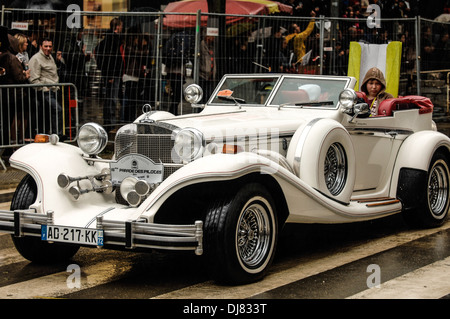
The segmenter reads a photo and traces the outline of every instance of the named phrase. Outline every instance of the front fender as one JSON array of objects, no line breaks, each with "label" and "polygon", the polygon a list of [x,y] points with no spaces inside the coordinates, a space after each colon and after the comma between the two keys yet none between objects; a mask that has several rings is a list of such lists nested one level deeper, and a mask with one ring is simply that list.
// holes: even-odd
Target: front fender
[{"label": "front fender", "polygon": [[276,162],[258,154],[247,152],[236,154],[219,154],[207,156],[199,159],[179,169],[171,175],[143,202],[139,208],[142,212],[142,216],[151,222],[161,205],[173,194],[177,191],[188,186],[200,183],[226,181],[236,179],[253,173],[268,174],[275,176],[282,173],[294,176],[289,169],[284,167]]},{"label": "front fender", "polygon": [[432,131],[420,131],[409,136],[402,144],[397,156],[397,158],[393,173],[392,185],[391,189],[394,193],[397,188],[401,168],[410,168],[424,171],[428,171],[430,163],[434,153],[440,148],[444,148],[446,152],[450,152],[450,138],[440,132]]},{"label": "front fender", "polygon": [[[66,190],[59,187],[57,183],[57,178],[59,174],[64,173],[72,177],[92,175],[98,174],[107,164],[95,162],[93,165],[88,165],[86,161],[82,158],[82,151],[77,147],[64,143],[58,143],[55,145],[48,143],[37,143],[27,145],[20,148],[10,157],[10,162],[11,166],[24,171],[32,176],[36,182],[38,191],[36,202],[32,207],[36,209],[38,213],[44,213],[50,210],[63,214],[66,210],[81,209],[83,205],[88,205],[88,203],[95,203],[100,205],[114,202],[113,196],[107,196],[93,192],[83,195],[83,201],[74,202],[68,195]],[[81,188],[90,188],[90,182],[86,181],[79,181]]]}]

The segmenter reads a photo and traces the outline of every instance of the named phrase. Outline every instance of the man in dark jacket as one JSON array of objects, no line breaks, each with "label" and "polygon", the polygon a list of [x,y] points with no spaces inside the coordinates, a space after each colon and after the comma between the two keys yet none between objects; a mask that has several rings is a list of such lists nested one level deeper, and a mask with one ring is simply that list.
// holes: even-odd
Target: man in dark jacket
[{"label": "man in dark jacket", "polygon": [[105,125],[115,124],[115,118],[119,95],[119,91],[121,83],[121,78],[123,74],[123,61],[121,51],[122,44],[122,39],[121,35],[123,27],[123,22],[117,18],[113,18],[110,23],[110,31],[95,49],[95,56],[98,69],[101,71],[105,87],[106,87],[106,94],[103,109],[103,116]]},{"label": "man in dark jacket", "polygon": [[76,85],[78,92],[78,98],[79,100],[84,98],[86,94],[87,84],[86,62],[90,60],[91,57],[90,54],[86,53],[86,46],[83,41],[83,37],[84,33],[83,29],[78,29],[76,32],[66,39],[65,46],[63,52],[65,52],[65,56],[66,72],[70,79],[69,83],[72,82]]}]

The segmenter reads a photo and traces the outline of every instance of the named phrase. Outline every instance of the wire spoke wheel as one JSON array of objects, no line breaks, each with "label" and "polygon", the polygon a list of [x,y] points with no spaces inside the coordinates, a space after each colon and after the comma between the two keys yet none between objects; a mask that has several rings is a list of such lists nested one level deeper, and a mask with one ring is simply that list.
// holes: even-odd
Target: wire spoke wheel
[{"label": "wire spoke wheel", "polygon": [[278,223],[275,202],[267,188],[259,183],[250,183],[241,187],[235,194],[231,194],[219,201],[212,203],[206,215],[204,232],[205,254],[208,259],[211,274],[216,281],[237,284],[244,284],[254,282],[263,278],[274,257],[278,235]]},{"label": "wire spoke wheel", "polygon": [[237,251],[241,261],[245,266],[251,269],[259,266],[266,257],[271,245],[271,231],[269,214],[265,205],[255,202],[246,207],[240,216],[237,227],[236,239]]},{"label": "wire spoke wheel", "polygon": [[326,155],[324,165],[324,174],[325,182],[329,191],[333,196],[338,195],[342,191],[344,187],[346,182],[347,170],[347,162],[345,153],[344,149],[341,144],[337,143],[333,143],[329,148]]},{"label": "wire spoke wheel", "polygon": [[440,160],[435,162],[429,175],[428,184],[428,202],[431,214],[436,218],[440,218],[440,216],[444,215],[448,206],[449,196],[449,170],[447,165],[444,160]]}]

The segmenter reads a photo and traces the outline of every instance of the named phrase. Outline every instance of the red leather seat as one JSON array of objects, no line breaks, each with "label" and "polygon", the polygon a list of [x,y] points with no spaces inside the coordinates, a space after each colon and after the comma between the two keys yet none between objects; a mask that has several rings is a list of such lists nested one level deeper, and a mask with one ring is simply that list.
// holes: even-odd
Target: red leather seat
[{"label": "red leather seat", "polygon": [[366,93],[361,91],[357,91],[356,94],[358,98],[362,98],[367,104],[368,102],[368,101]]},{"label": "red leather seat", "polygon": [[433,113],[433,105],[430,99],[422,96],[410,95],[412,96],[407,96],[389,99],[387,99],[380,103],[378,111],[378,116],[392,116],[393,111],[411,109],[418,109],[420,114]]}]

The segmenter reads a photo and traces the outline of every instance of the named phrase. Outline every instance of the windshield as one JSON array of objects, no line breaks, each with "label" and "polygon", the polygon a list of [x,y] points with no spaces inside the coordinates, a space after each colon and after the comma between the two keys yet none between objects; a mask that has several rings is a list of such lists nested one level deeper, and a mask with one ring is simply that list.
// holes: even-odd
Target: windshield
[{"label": "windshield", "polygon": [[242,104],[265,104],[269,95],[270,94],[278,79],[278,77],[262,78],[244,78],[228,78],[224,81],[211,102],[211,103]]},{"label": "windshield", "polygon": [[288,105],[307,105],[311,102],[319,102],[314,105],[320,105],[334,107],[337,105],[339,99],[339,95],[346,87],[348,82],[348,78],[315,78],[312,77],[308,78],[285,78],[279,87],[270,104],[275,105],[287,104]]},{"label": "windshield", "polygon": [[[214,94],[210,102],[216,104],[224,104],[241,105],[245,104],[260,105],[271,105],[275,106],[284,105],[293,105],[310,106],[314,107],[321,106],[329,108],[335,108],[338,102],[339,95],[347,86],[349,82],[349,78],[345,77],[332,77],[304,76],[287,76],[259,77],[255,78],[245,77],[226,77]],[[281,78],[282,80],[279,84],[277,83]]]}]

